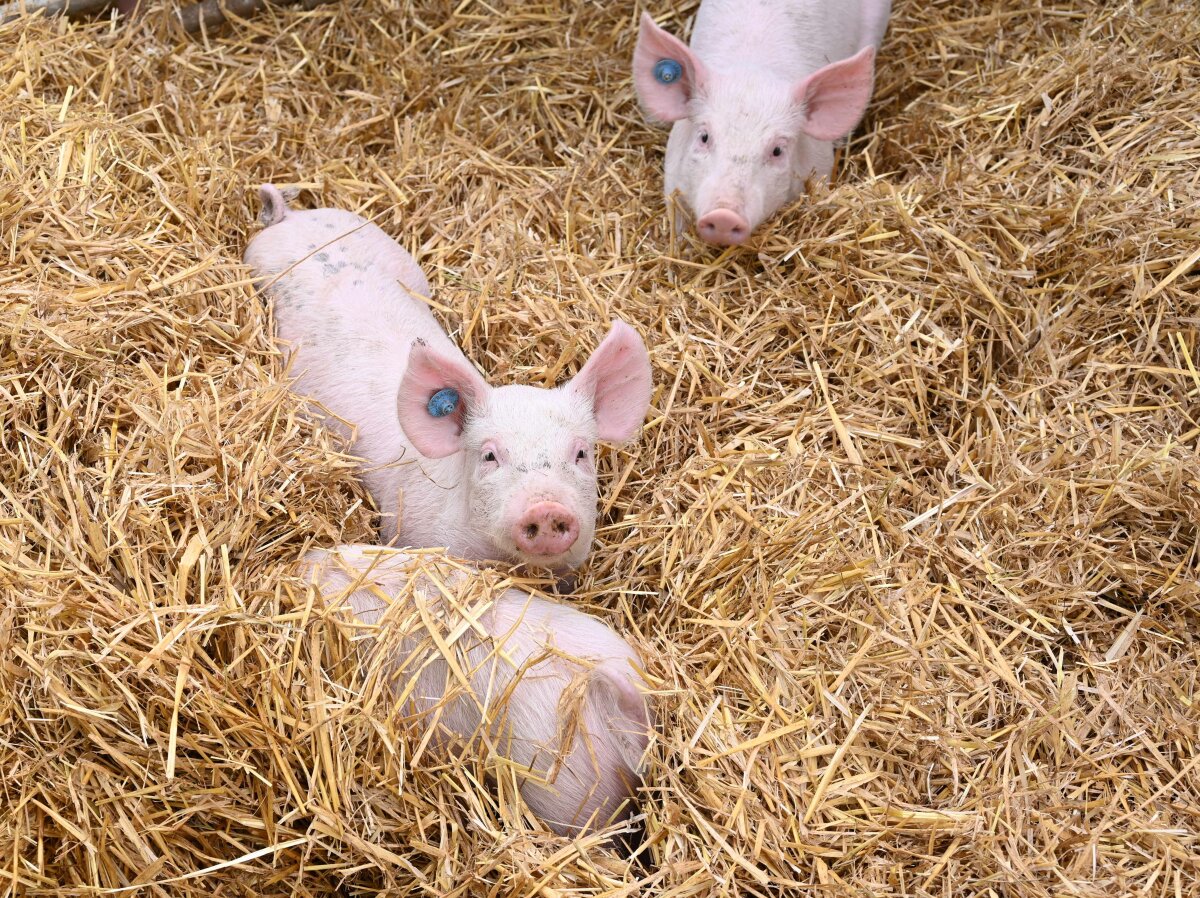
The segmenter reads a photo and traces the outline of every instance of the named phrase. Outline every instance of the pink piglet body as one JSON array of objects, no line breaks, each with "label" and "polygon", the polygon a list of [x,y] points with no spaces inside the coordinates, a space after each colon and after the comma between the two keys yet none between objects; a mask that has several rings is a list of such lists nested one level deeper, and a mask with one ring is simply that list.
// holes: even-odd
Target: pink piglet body
[{"label": "pink piglet body", "polygon": [[[458,670],[466,671],[470,682],[465,690],[440,650],[434,649],[424,624],[405,628],[401,640],[381,638],[398,673],[394,686],[409,696],[405,708],[424,727],[435,727],[434,744],[444,750],[470,743],[480,734],[503,763],[500,770],[515,772],[524,803],[556,833],[569,835],[627,817],[631,809],[652,727],[634,649],[603,622],[572,607],[509,588],[499,593],[478,619],[478,627],[459,636],[452,649]],[[409,555],[379,547],[350,545],[307,553],[303,562],[311,579],[329,599],[349,591],[347,601],[357,619],[375,625],[394,603],[402,606],[392,620],[416,621],[415,603],[435,606],[441,600],[438,590],[427,583]],[[577,714],[568,726],[567,714]]]},{"label": "pink piglet body", "polygon": [[673,123],[666,150],[664,188],[668,197],[677,190],[694,215],[700,238],[718,245],[742,244],[759,224],[802,193],[807,177],[828,178],[832,170],[834,142],[851,132],[864,112],[873,88],[875,58],[890,16],[890,0],[703,0],[697,13],[690,47],[655,24],[648,14],[643,14],[633,62],[634,81],[639,100],[650,120]]},{"label": "pink piglet body", "polygon": [[446,334],[424,301],[431,288],[414,259],[382,230],[354,213],[337,209],[291,210],[275,186],[260,189],[265,228],[249,242],[244,258],[273,304],[277,336],[290,346],[295,389],[354,428],[353,453],[364,461],[363,480],[381,510],[383,540],[410,547],[441,547],[468,559],[511,561],[565,573],[581,564],[592,547],[598,498],[594,453],[597,440],[621,442],[634,436],[649,406],[651,375],[648,354],[638,332],[619,320],[576,376],[553,390],[521,385],[490,386]]}]

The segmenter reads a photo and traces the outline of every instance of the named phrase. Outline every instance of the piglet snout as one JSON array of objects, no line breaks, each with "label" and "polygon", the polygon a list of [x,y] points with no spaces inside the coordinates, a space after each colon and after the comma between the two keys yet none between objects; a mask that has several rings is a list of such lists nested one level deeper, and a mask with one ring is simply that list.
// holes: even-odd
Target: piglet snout
[{"label": "piglet snout", "polygon": [[730,208],[717,208],[703,216],[697,221],[697,229],[702,239],[709,243],[724,246],[742,244],[750,234],[749,224],[745,218]]},{"label": "piglet snout", "polygon": [[555,556],[567,552],[575,543],[579,534],[578,518],[565,507],[557,502],[543,501],[530,506],[513,526],[512,537],[520,552],[535,556]]}]

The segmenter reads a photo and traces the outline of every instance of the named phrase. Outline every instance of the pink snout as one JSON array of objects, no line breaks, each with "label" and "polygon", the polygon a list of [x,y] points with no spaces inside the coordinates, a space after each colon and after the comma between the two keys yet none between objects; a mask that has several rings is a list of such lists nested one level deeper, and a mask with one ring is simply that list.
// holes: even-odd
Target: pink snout
[{"label": "pink snout", "polygon": [[703,240],[709,243],[724,246],[742,244],[749,236],[750,228],[746,219],[732,209],[724,208],[717,208],[702,216],[697,223],[698,233]]},{"label": "pink snout", "polygon": [[513,526],[512,535],[517,548],[524,553],[536,556],[555,556],[567,552],[575,543],[579,534],[579,521],[566,507],[556,502],[544,501],[530,506]]}]

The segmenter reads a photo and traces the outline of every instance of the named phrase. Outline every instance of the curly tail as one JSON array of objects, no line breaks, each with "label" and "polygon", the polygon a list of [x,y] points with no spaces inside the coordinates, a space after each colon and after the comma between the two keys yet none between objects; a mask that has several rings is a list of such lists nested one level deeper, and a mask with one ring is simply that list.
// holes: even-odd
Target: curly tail
[{"label": "curly tail", "polygon": [[278,223],[284,219],[288,211],[287,202],[279,188],[271,184],[260,185],[258,192],[261,204],[259,219],[264,227],[269,227]]}]

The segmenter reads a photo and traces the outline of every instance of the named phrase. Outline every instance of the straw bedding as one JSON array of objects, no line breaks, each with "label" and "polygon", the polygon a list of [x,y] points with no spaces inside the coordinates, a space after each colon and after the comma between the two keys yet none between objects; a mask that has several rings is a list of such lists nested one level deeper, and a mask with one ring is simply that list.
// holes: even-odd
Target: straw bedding
[{"label": "straw bedding", "polygon": [[[18,20],[0,33],[0,895],[459,895],[1180,896],[1200,894],[1200,719],[1196,706],[1200,280],[1200,18],[1191,2],[897,2],[869,115],[840,160],[835,188],[795,205],[745,248],[719,253],[671,231],[659,193],[663,134],[642,124],[627,74],[638,12],[633,4],[364,2],[273,12],[204,37],[186,38],[158,11],[136,27]],[[373,217],[417,256],[435,287],[438,315],[493,380],[551,383],[575,371],[616,315],[634,323],[650,343],[657,389],[640,442],[602,453],[603,508],[597,548],[573,599],[619,628],[644,652],[659,722],[644,791],[644,863],[632,865],[591,837],[573,843],[541,831],[486,764],[412,763],[415,740],[395,726],[355,651],[353,631],[293,574],[304,548],[372,539],[373,510],[343,449],[288,394],[266,311],[237,261],[255,225],[254,185],[267,180],[302,187],[300,204],[346,206]],[[663,24],[685,33],[694,3],[660,3]],[[462,601],[480,600],[509,574],[484,572]]]}]

